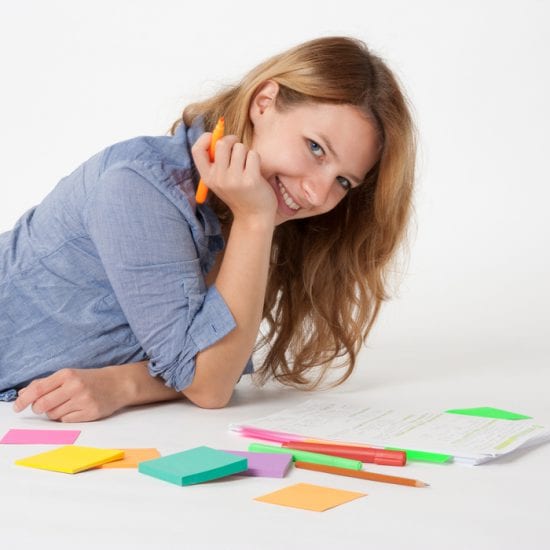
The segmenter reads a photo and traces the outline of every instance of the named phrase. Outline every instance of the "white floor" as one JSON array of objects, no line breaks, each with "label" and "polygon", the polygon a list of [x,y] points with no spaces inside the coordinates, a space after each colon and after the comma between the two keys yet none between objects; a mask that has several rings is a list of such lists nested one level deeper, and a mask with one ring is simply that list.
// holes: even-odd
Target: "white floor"
[{"label": "white floor", "polygon": [[[301,2],[281,0],[265,9],[251,9],[252,3],[209,0],[206,18],[203,2],[157,1],[80,2],[10,2],[0,18],[0,103],[2,171],[0,186],[0,232],[9,230],[24,211],[41,201],[60,179],[93,154],[120,139],[164,133],[184,106],[231,82],[264,58],[310,37],[333,34],[357,35],[385,59],[403,82],[412,104],[419,133],[418,181],[410,259],[398,299],[386,304],[354,376],[334,392],[360,396],[367,402],[433,410],[488,405],[531,415],[550,426],[550,370],[548,349],[550,257],[548,251],[550,187],[548,178],[550,102],[548,2],[496,0],[360,2],[356,0]],[[64,550],[69,549],[293,549],[534,550],[550,548],[550,443],[479,467],[408,465],[405,474],[430,482],[430,488],[418,489],[329,476],[304,470],[291,471],[286,479],[235,478],[182,488],[131,471],[97,470],[72,476],[14,466],[15,459],[47,449],[0,445],[0,549]],[[271,413],[307,398],[303,393],[279,388],[257,389],[242,381],[229,409],[208,412],[183,403],[137,408],[100,422],[80,425],[78,444],[102,447],[157,447],[163,455],[199,445],[245,449],[248,442],[227,431],[228,424]],[[298,481],[368,492],[368,496],[320,514],[254,502],[256,497]],[[60,427],[28,413],[14,415],[10,404],[0,403],[0,434],[11,428]]]},{"label": "white floor", "polygon": [[[49,448],[0,445],[1,527],[2,548],[9,542],[25,549],[34,545],[43,549],[94,548],[220,548],[346,548],[479,549],[545,548],[550,532],[548,517],[550,443],[491,463],[475,467],[415,463],[398,473],[430,482],[430,488],[420,489],[364,481],[293,469],[285,479],[235,477],[190,487],[178,487],[129,470],[97,470],[71,476],[14,466],[14,460]],[[400,356],[379,350],[365,350],[360,367],[349,382],[332,392],[364,396],[364,400],[404,407],[444,408],[489,405],[529,414],[550,426],[550,408],[547,397],[550,373],[544,360],[491,360],[486,357]],[[64,426],[83,430],[77,444],[104,447],[157,447],[163,455],[200,445],[222,448],[245,449],[249,441],[227,431],[228,424],[267,414],[299,402],[307,396],[302,393],[274,387],[258,389],[242,381],[230,407],[224,410],[204,411],[183,402],[136,408],[99,422]],[[369,496],[321,513],[281,507],[254,501],[255,497],[298,482],[309,482],[331,487],[368,492]],[[14,414],[9,403],[0,405],[0,433],[12,428],[61,427],[28,413]],[[371,467],[375,470],[394,473],[396,468]]]}]

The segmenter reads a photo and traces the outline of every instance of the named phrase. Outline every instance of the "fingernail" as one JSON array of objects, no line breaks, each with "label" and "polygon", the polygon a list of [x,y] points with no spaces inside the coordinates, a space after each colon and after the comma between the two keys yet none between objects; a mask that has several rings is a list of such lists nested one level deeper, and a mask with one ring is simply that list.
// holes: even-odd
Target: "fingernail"
[{"label": "fingernail", "polygon": [[18,412],[20,411],[20,407],[19,404],[15,403],[14,402],[13,408],[14,412]]}]

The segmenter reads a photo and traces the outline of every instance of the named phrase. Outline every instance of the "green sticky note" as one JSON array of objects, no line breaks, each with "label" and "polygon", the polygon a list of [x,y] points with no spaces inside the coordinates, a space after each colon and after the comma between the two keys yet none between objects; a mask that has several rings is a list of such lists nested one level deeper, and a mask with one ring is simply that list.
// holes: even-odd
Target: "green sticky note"
[{"label": "green sticky note", "polygon": [[435,463],[445,463],[453,459],[452,455],[422,451],[399,448],[389,447],[385,447],[386,450],[392,450],[405,451],[406,453],[407,462],[410,461],[421,461]]},{"label": "green sticky note", "polygon": [[483,417],[511,420],[530,419],[532,417],[504,410],[491,407],[475,407],[477,408],[455,409],[451,409],[444,412],[448,413]]},{"label": "green sticky note", "polygon": [[247,459],[208,447],[202,446],[181,452],[142,462],[138,466],[138,472],[181,486],[200,483],[246,471],[248,466]]}]

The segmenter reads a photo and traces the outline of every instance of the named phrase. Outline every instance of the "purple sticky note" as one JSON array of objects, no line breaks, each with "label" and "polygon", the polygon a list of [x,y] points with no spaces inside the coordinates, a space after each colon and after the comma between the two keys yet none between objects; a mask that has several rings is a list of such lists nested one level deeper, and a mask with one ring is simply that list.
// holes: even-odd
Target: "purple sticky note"
[{"label": "purple sticky note", "polygon": [[42,429],[9,429],[0,441],[0,444],[62,444],[66,445],[74,443],[80,434],[80,430],[64,430]]},{"label": "purple sticky note", "polygon": [[292,460],[292,454],[261,453],[235,450],[224,450],[224,452],[247,458],[248,462],[248,469],[237,475],[244,475],[264,477],[284,477]]}]

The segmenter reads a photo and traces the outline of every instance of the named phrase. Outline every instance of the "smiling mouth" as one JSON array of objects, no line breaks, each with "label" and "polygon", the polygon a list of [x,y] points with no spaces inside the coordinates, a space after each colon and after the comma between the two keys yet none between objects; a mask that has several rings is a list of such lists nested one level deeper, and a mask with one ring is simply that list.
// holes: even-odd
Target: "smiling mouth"
[{"label": "smiling mouth", "polygon": [[276,182],[279,188],[281,195],[286,206],[291,210],[296,211],[300,209],[300,207],[290,196],[288,192],[277,176],[276,177]]}]

